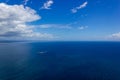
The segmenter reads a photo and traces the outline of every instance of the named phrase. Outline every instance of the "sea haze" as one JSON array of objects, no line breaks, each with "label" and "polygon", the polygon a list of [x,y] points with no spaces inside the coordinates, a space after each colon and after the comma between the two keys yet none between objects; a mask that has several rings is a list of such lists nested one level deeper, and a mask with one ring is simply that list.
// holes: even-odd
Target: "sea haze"
[{"label": "sea haze", "polygon": [[20,42],[4,43],[0,43],[0,80],[120,80],[120,42],[84,42],[80,41],[82,42],[28,42],[30,43],[24,42]]}]

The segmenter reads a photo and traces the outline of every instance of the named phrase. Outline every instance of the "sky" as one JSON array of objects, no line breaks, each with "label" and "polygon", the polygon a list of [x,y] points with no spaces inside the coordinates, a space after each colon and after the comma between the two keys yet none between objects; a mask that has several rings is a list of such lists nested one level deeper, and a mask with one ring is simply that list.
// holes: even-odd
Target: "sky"
[{"label": "sky", "polygon": [[120,41],[120,0],[0,0],[0,40],[47,40],[74,41],[105,41],[103,40],[112,41]]}]

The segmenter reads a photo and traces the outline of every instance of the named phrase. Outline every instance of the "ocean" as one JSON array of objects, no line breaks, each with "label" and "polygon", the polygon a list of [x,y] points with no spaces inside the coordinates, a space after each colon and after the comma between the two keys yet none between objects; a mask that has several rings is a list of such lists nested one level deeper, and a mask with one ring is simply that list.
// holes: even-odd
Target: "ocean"
[{"label": "ocean", "polygon": [[64,42],[57,41],[59,42],[12,42],[6,43],[8,42],[2,43],[0,43],[0,80],[120,80],[120,42],[116,42],[90,41],[82,41],[78,42],[72,41],[62,41]]}]

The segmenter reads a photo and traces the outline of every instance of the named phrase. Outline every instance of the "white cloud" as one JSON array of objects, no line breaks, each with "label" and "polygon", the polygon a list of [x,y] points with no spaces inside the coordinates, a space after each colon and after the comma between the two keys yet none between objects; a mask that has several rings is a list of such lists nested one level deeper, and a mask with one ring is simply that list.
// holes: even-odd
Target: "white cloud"
[{"label": "white cloud", "polygon": [[40,19],[42,18],[38,15],[37,15],[36,11],[28,7],[24,7],[23,5],[8,5],[4,3],[0,3],[0,38],[9,39],[44,39],[53,38],[53,35],[45,33],[41,34],[43,33],[35,32],[32,28],[31,29],[32,25],[27,25],[28,21],[29,22],[35,21]]},{"label": "white cloud", "polygon": [[89,27],[87,26],[82,26],[77,28],[80,30],[83,30]]},{"label": "white cloud", "polygon": [[68,25],[56,24],[41,24],[43,25],[38,25],[38,29],[39,28],[47,29],[50,28],[63,29],[72,29],[72,27]]},{"label": "white cloud", "polygon": [[107,36],[111,39],[120,40],[120,32],[116,33],[115,33],[109,36]]},{"label": "white cloud", "polygon": [[27,4],[29,0],[24,0],[23,3],[24,5],[28,5]]},{"label": "white cloud", "polygon": [[46,3],[45,2],[41,8],[42,9],[52,9],[50,8],[54,2],[52,1],[54,0],[48,0]]},{"label": "white cloud", "polygon": [[72,13],[76,13],[77,11],[76,7],[75,9],[74,7],[72,10],[71,8]]},{"label": "white cloud", "polygon": [[85,2],[81,5],[78,7],[77,8],[77,9],[81,9],[86,7],[88,3],[87,1]]},{"label": "white cloud", "polygon": [[85,2],[81,5],[72,9],[71,8],[72,13],[76,13],[79,9],[85,8],[87,6],[88,2],[87,1]]}]

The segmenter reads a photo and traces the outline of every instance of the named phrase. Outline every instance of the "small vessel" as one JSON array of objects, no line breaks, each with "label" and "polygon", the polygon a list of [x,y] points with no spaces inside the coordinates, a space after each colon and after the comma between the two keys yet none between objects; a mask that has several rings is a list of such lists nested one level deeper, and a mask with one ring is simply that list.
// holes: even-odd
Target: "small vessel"
[{"label": "small vessel", "polygon": [[48,52],[46,51],[37,52],[40,54],[44,54]]}]

